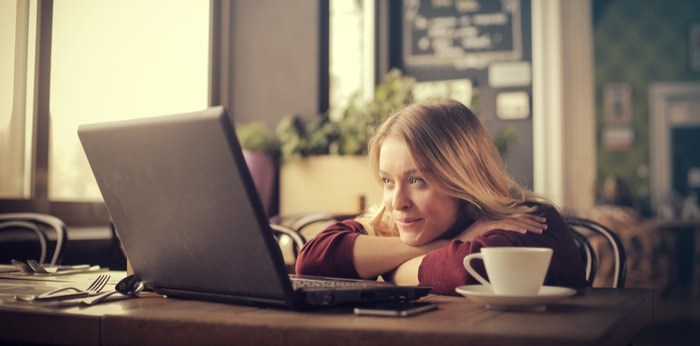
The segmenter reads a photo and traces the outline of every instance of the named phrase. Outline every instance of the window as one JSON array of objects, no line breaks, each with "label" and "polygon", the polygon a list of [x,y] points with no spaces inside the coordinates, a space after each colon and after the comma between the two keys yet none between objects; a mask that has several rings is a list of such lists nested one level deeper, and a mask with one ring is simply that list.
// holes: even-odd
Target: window
[{"label": "window", "polygon": [[0,63],[0,98],[0,198],[27,198],[29,194],[29,173],[31,160],[29,142],[31,138],[31,124],[32,118],[25,115],[33,113],[32,109],[33,71],[28,68],[28,62],[34,59],[34,45],[36,41],[35,29],[36,23],[36,3],[21,1],[0,1],[0,49],[3,53],[3,58]]},{"label": "window", "polygon": [[356,94],[362,100],[368,100],[372,97],[375,83],[374,76],[374,61],[375,57],[374,44],[375,27],[374,23],[375,13],[375,1],[363,0],[350,1],[346,0],[330,0],[330,55],[329,59],[330,71],[330,111],[333,118],[339,117],[342,110],[346,108],[352,96]]},{"label": "window", "polygon": [[[77,128],[80,124],[154,115],[185,112],[203,108],[226,92],[229,84],[217,71],[227,71],[226,65],[233,59],[223,46],[228,46],[232,34],[221,31],[230,29],[232,3],[224,1],[179,0],[73,0],[69,1],[35,0],[2,0],[0,4],[0,48],[9,59],[0,60],[0,199],[0,211],[43,212],[59,216],[72,226],[103,224],[109,220],[77,136]],[[363,99],[370,99],[374,86],[374,44],[375,2],[367,0],[332,0],[333,17],[331,65],[333,109],[342,110],[352,95],[358,92]],[[218,53],[210,57],[210,50]]]},{"label": "window", "polygon": [[70,218],[90,218],[87,214],[104,207],[77,136],[77,128],[80,124],[190,111],[208,107],[209,85],[210,1],[184,0],[174,2],[166,0],[88,0],[54,1],[19,0],[15,1],[0,1],[0,48],[14,58],[0,60],[0,159],[0,209],[4,211],[33,211],[50,213],[63,218],[70,224],[83,224],[92,222]]},{"label": "window", "polygon": [[156,0],[143,1],[139,0],[117,1],[72,0],[55,2],[53,13],[50,104],[51,121],[48,192],[50,200],[73,201],[78,200],[101,201],[101,197],[76,133],[79,124],[190,111],[205,108],[207,104],[209,11],[208,3],[200,0],[182,1]]}]

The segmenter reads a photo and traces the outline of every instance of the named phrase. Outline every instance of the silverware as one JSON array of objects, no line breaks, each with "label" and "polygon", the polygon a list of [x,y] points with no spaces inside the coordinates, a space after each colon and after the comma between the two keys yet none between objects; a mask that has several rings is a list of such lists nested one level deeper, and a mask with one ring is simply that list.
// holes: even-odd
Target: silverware
[{"label": "silverware", "polygon": [[28,259],[30,260],[27,260],[27,264],[34,272],[39,273],[51,273],[45,269],[44,268],[41,264],[38,263],[38,261],[32,259]]},{"label": "silverware", "polygon": [[105,300],[107,298],[115,294],[121,294],[121,292],[115,291],[110,291],[108,292],[103,292],[99,294],[81,299],[79,303],[82,305],[86,305],[89,306],[98,304]]},{"label": "silverware", "polygon": [[58,265],[43,265],[33,259],[29,259],[31,260],[27,260],[27,264],[34,272],[44,274],[53,274],[59,271],[68,270],[91,269],[90,265],[85,264],[77,265],[68,265],[64,266]]},{"label": "silverware", "polygon": [[89,306],[99,304],[107,298],[113,295],[118,293],[124,296],[127,296],[135,298],[139,296],[142,291],[144,290],[145,286],[137,277],[133,275],[129,275],[118,282],[118,283],[115,287],[115,291],[106,292],[96,295],[92,297],[84,298],[80,300],[80,304]]},{"label": "silverware", "polygon": [[16,300],[28,302],[34,301],[51,300],[61,300],[91,296],[99,294],[109,281],[111,275],[104,274],[100,274],[85,290],[74,287],[65,287],[57,289],[37,295],[14,296]]}]

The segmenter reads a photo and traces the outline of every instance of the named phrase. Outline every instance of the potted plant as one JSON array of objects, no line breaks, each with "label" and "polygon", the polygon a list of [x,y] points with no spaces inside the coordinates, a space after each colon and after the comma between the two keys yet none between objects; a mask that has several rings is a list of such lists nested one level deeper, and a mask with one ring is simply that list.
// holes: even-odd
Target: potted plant
[{"label": "potted plant", "polygon": [[393,69],[385,77],[384,82],[375,88],[374,96],[371,100],[365,101],[360,100],[359,94],[355,94],[351,99],[347,108],[342,111],[340,119],[332,121],[328,113],[321,114],[311,122],[305,123],[295,115],[289,115],[283,118],[276,128],[276,132],[281,142],[281,153],[283,162],[288,162],[305,157],[321,155],[350,155],[359,156],[367,154],[367,144],[375,129],[395,110],[408,104],[413,101],[412,87],[415,82],[413,78],[403,76],[400,70]]},{"label": "potted plant", "polygon": [[254,122],[245,124],[236,127],[236,132],[247,164],[262,203],[268,216],[270,216],[273,192],[277,170],[277,165],[280,155],[280,142],[274,132],[261,122]]}]

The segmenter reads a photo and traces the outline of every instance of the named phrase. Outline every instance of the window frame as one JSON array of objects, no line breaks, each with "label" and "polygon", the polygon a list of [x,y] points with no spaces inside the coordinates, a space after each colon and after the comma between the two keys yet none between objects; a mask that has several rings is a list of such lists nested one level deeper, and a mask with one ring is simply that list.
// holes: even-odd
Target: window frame
[{"label": "window frame", "polygon": [[[28,198],[0,198],[0,212],[30,212],[50,214],[62,219],[66,224],[73,226],[84,226],[107,225],[111,223],[107,209],[103,202],[85,202],[51,201],[48,196],[50,143],[50,90],[53,7],[54,0],[37,0],[37,15],[36,60],[29,68],[35,68],[35,79],[33,100],[34,106],[32,126],[31,151],[31,168]],[[222,1],[210,0],[210,30],[209,39],[210,43],[209,72],[209,105],[219,103],[220,97],[227,89],[221,86],[228,82],[211,76],[220,76],[221,66],[230,60],[227,53],[222,51],[222,41],[230,37],[228,33],[220,34],[220,30],[225,27],[223,23],[230,23],[231,3],[227,0]]]},{"label": "window frame", "polygon": [[[98,226],[111,224],[107,208],[103,202],[51,201],[48,196],[50,143],[50,89],[53,10],[54,0],[37,0],[36,57],[33,65],[27,68],[34,68],[34,93],[32,101],[34,106],[31,125],[30,153],[29,193],[27,198],[0,198],[0,212],[32,212],[49,214],[60,218],[71,227]],[[230,110],[233,99],[233,74],[234,51],[233,32],[235,13],[235,0],[210,0],[209,49],[209,86],[208,105],[223,105]],[[400,8],[400,2],[389,4],[381,1],[375,11],[375,53],[374,62],[375,84],[389,69],[389,56],[388,41],[389,31],[388,21],[390,8]],[[321,31],[319,35],[320,54],[325,55],[321,57],[319,67],[320,91],[318,95],[319,109],[327,111],[329,102],[328,87],[329,80],[328,47],[329,5],[326,0],[316,0],[320,10],[320,16],[318,24]]]}]

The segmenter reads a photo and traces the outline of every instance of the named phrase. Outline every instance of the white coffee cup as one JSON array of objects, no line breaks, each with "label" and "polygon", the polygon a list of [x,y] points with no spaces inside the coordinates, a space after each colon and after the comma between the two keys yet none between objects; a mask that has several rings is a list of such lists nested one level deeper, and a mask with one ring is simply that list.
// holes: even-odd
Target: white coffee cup
[{"label": "white coffee cup", "polygon": [[[493,292],[498,295],[529,296],[537,294],[542,286],[550,263],[553,250],[549,248],[521,247],[486,247],[481,249],[481,253],[472,253],[464,258],[463,265],[472,276],[485,286],[490,287]],[[471,265],[471,261],[479,258],[483,260],[490,282],[480,275]]]}]

